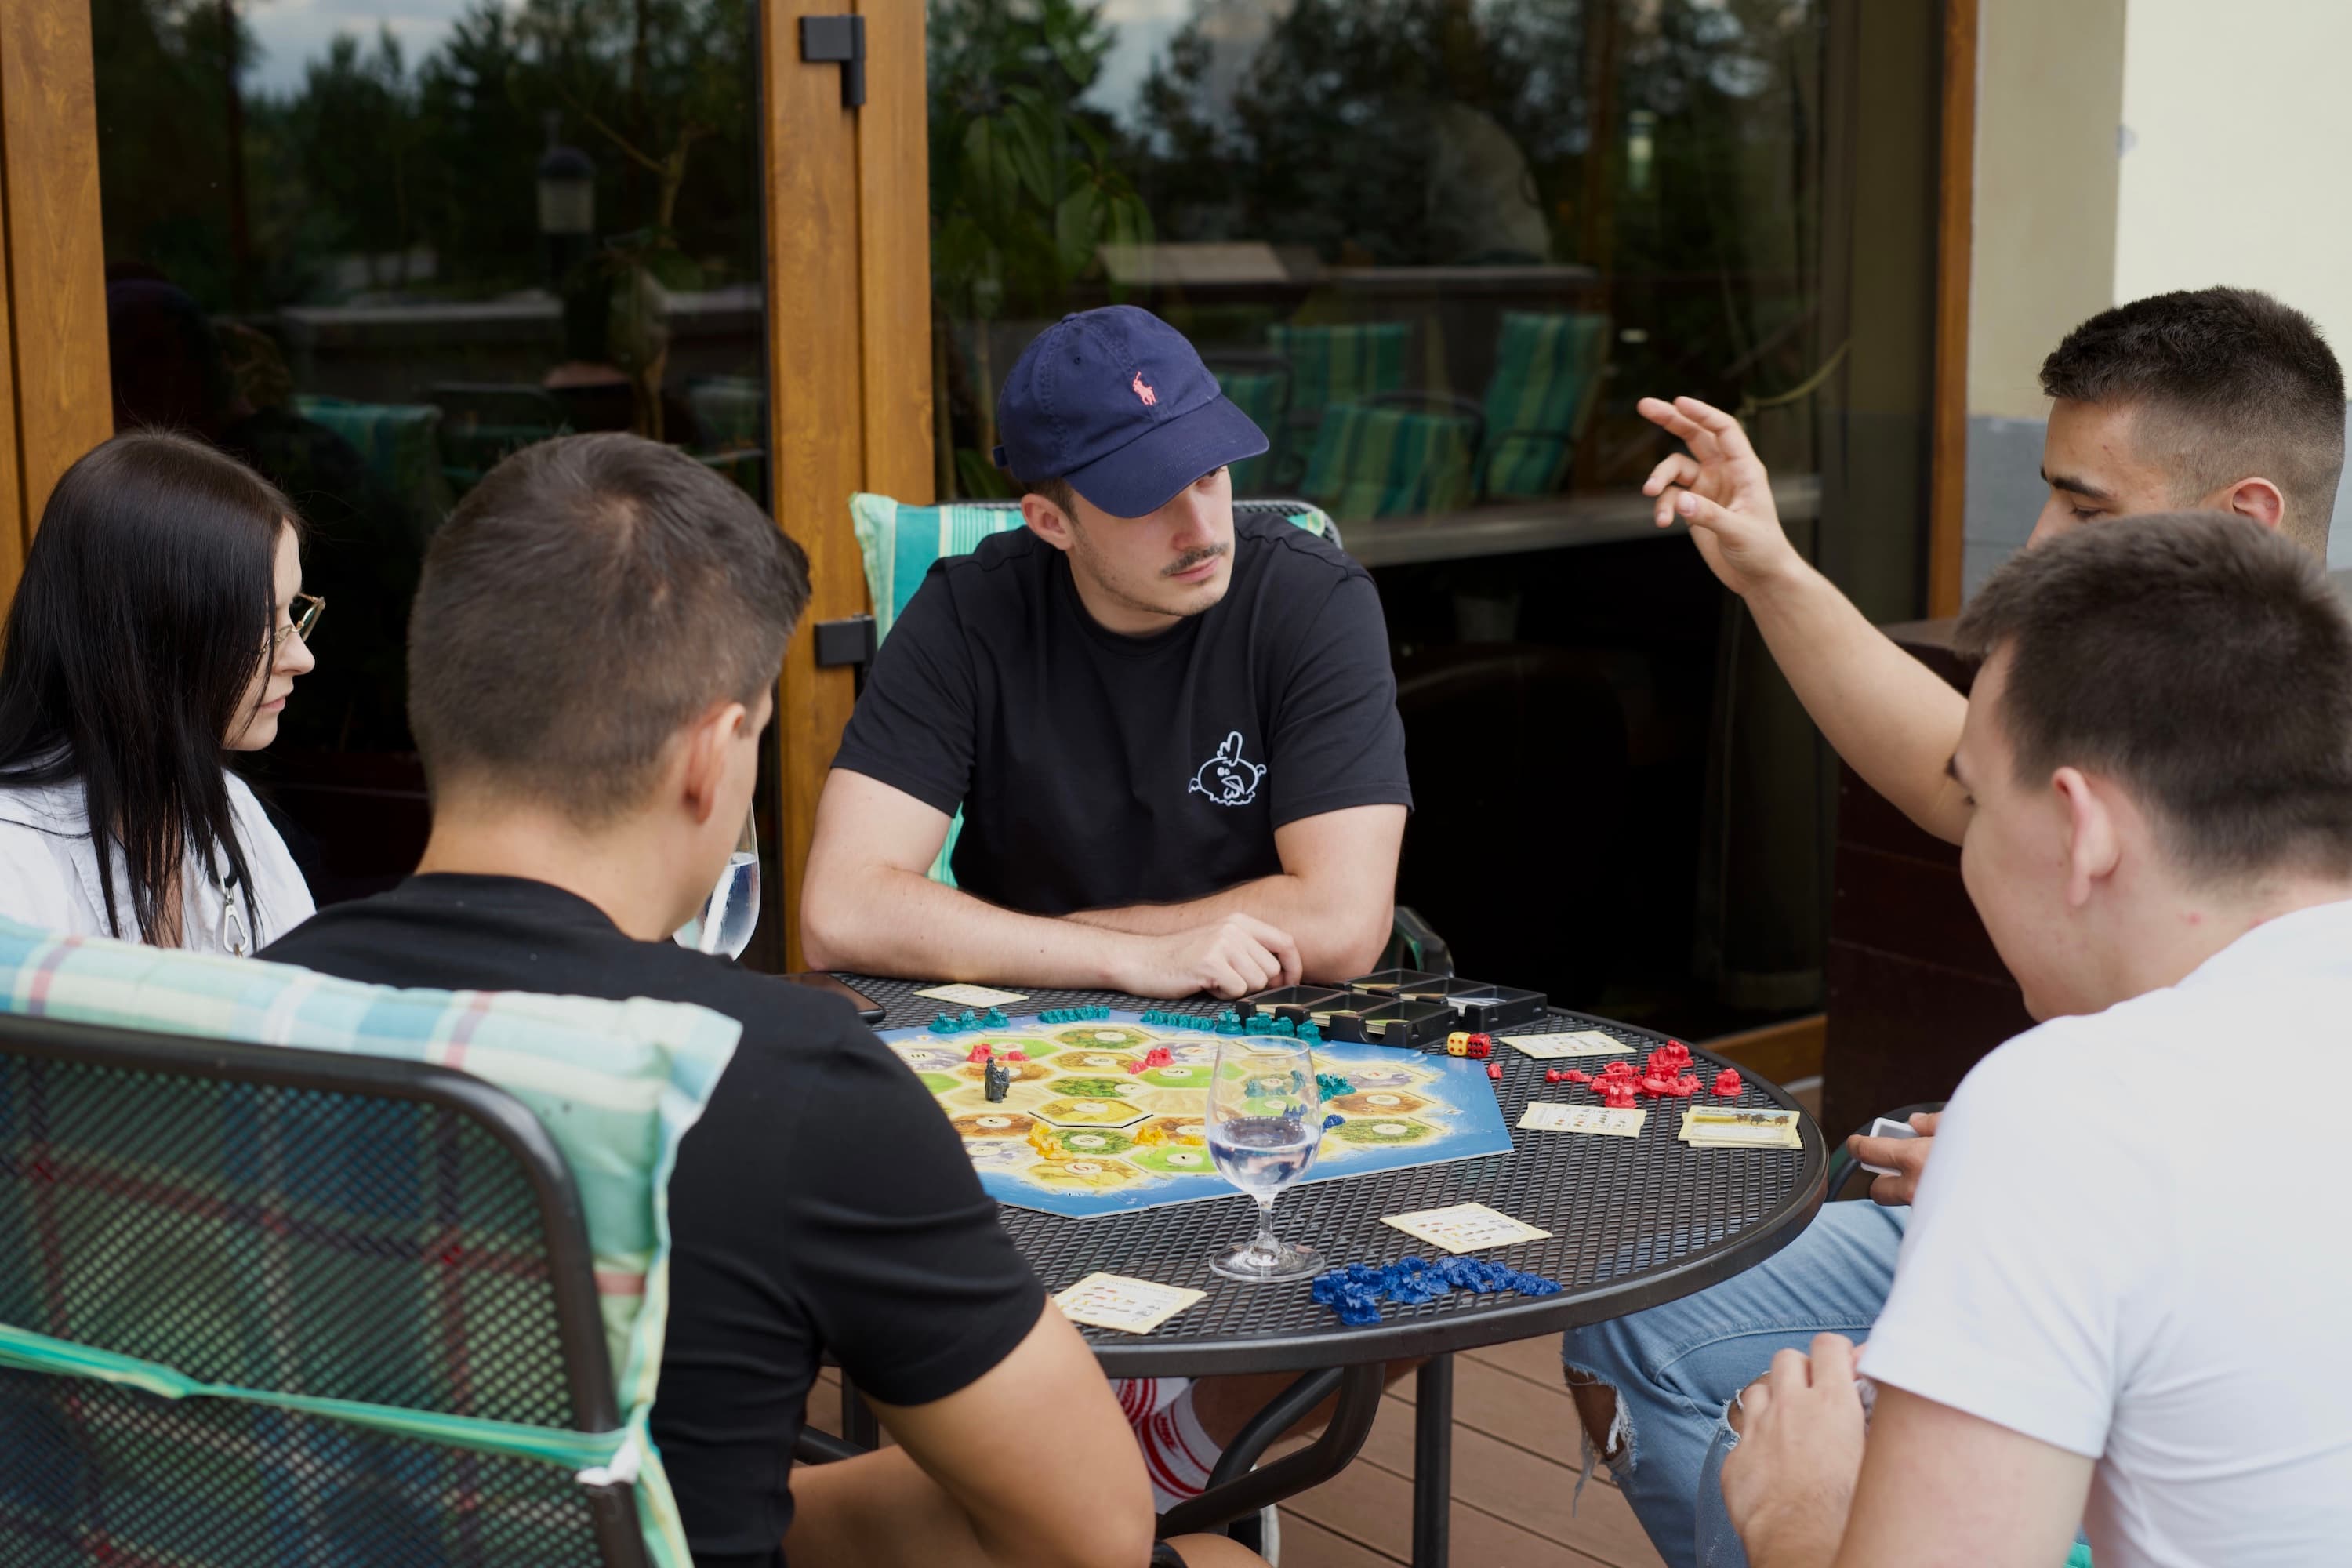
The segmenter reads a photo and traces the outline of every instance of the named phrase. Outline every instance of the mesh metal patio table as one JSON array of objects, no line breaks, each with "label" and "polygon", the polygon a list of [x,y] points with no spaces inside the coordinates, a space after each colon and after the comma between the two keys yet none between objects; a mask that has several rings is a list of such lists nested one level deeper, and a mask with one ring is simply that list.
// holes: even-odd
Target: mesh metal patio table
[{"label": "mesh metal patio table", "polygon": [[[1050,1292],[1100,1269],[1205,1290],[1205,1298],[1149,1335],[1082,1328],[1107,1374],[1122,1378],[1297,1372],[1302,1376],[1230,1444],[1207,1492],[1161,1516],[1162,1535],[1216,1527],[1329,1479],[1357,1456],[1377,1411],[1385,1363],[1427,1357],[1417,1374],[1413,1563],[1423,1568],[1446,1563],[1454,1353],[1624,1315],[1703,1289],[1765,1260],[1808,1225],[1822,1200],[1827,1152],[1818,1125],[1801,1116],[1801,1150],[1689,1149],[1675,1139],[1682,1100],[1647,1101],[1653,1111],[1637,1138],[1521,1132],[1515,1125],[1529,1100],[1591,1100],[1589,1092],[1543,1079],[1547,1064],[1496,1043],[1496,1093],[1514,1143],[1512,1153],[1373,1173],[1287,1190],[1276,1212],[1282,1237],[1312,1245],[1334,1263],[1388,1264],[1431,1249],[1380,1216],[1467,1202],[1485,1203],[1552,1235],[1480,1256],[1558,1281],[1562,1291],[1548,1297],[1456,1292],[1423,1305],[1381,1304],[1379,1324],[1349,1327],[1311,1299],[1307,1283],[1255,1284],[1225,1279],[1206,1266],[1212,1253],[1251,1234],[1256,1208],[1244,1194],[1080,1220],[1005,1206],[1003,1221]],[[841,975],[887,1011],[879,1030],[921,1026],[943,1006],[914,991],[933,983]],[[1206,999],[1171,1005],[1102,991],[1034,990],[1008,1014],[1089,1005],[1212,1014],[1223,1004]],[[1555,1008],[1513,1035],[1599,1029],[1646,1053],[1665,1037]],[[1253,1469],[1274,1438],[1337,1391],[1339,1405],[1313,1446]],[[1779,1087],[1748,1078],[1738,1097],[1704,1104],[1799,1109]],[[1703,1081],[1728,1064],[1694,1048]]]}]

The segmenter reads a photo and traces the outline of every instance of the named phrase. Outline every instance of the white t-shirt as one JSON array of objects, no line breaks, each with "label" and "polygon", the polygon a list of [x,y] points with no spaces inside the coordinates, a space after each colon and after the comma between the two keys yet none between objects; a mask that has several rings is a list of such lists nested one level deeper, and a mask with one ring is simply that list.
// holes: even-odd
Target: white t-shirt
[{"label": "white t-shirt", "polygon": [[1941,1124],[1888,1298],[1861,1359],[1867,1375],[2097,1461],[2084,1521],[2098,1568],[2206,1565],[2271,1568],[2352,1562],[2352,1384],[2343,1373],[2352,1327],[2352,1181],[2342,1125],[2352,1091],[2352,902],[2301,910],[2252,930],[2178,984],[2087,1017],[2053,1020],[2002,1046],[1967,1076]]},{"label": "white t-shirt", "polygon": [[[0,788],[0,916],[63,934],[110,936],[81,784],[76,779],[58,785]],[[231,870],[226,854],[215,850],[215,866],[206,868],[191,852],[182,870],[184,950],[251,954],[314,913],[310,893],[285,845],[246,783],[225,771],[236,828],[253,884],[259,930],[249,931],[241,891],[231,910],[222,890]],[[140,942],[128,873],[118,849],[111,867],[121,939]]]}]

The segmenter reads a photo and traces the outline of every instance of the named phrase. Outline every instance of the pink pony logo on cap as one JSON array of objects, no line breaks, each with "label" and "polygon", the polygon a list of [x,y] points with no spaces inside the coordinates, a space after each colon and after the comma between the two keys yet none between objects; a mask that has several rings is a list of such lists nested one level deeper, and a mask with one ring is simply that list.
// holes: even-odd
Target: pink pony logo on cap
[{"label": "pink pony logo on cap", "polygon": [[1148,406],[1157,405],[1156,393],[1143,379],[1139,372],[1137,372],[1131,383],[1131,389],[1142,404]]}]

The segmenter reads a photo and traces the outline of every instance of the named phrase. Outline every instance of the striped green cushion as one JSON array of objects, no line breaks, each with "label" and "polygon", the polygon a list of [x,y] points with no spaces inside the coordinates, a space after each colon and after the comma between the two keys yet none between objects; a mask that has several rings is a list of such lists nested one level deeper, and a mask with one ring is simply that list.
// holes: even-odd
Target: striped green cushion
[{"label": "striped green cushion", "polygon": [[1230,465],[1233,493],[1236,496],[1255,493],[1268,478],[1275,454],[1273,447],[1279,445],[1288,410],[1288,374],[1276,370],[1254,372],[1220,370],[1215,373],[1225,396],[1249,416],[1270,439],[1269,453]]},{"label": "striped green cushion", "polygon": [[1497,362],[1485,398],[1486,429],[1482,489],[1489,497],[1536,497],[1554,493],[1563,482],[1575,443],[1598,389],[1608,344],[1609,317],[1601,314],[1511,312],[1504,314],[1497,344]]},{"label": "striped green cushion", "polygon": [[1019,508],[951,503],[931,506],[909,506],[882,496],[859,492],[850,499],[854,530],[861,549],[875,616],[877,639],[885,637],[921,584],[931,564],[943,557],[971,553],[986,536],[1024,526]]},{"label": "striped green cushion", "polygon": [[[667,1317],[670,1241],[666,1186],[680,1139],[694,1123],[734,1050],[740,1025],[703,1008],[673,1003],[391,988],[343,982],[289,966],[95,939],[67,939],[0,920],[0,1011],[76,1023],[426,1063],[461,1069],[501,1087],[538,1118],[566,1158],[582,1204],[625,1435],[601,1440],[613,1459],[635,1446],[641,1519],[652,1560],[662,1568],[688,1563],[674,1502],[645,1428],[657,1384]],[[0,1363],[93,1377],[157,1392],[207,1380],[264,1389],[261,1373],[224,1377],[193,1344],[174,1363],[155,1349],[72,1355],[24,1322],[0,1325]],[[299,1304],[306,1247],[324,1247],[342,1258],[358,1237],[396,1223],[382,1194],[347,1199],[321,1170],[314,1174],[303,1225],[287,1235],[284,1276],[246,1281],[276,1312]],[[590,1437],[532,1426],[488,1431],[459,1415],[372,1405],[336,1414],[342,1419],[573,1466]],[[503,1299],[489,1289],[458,1294],[454,1312],[420,1315],[415,1344],[399,1350],[422,1362],[463,1352],[467,1310],[498,1311]],[[221,1179],[233,1178],[252,1155],[251,1129],[223,1125],[215,1141]],[[0,1068],[0,1154],[25,1129],[11,1131],[12,1079]],[[205,1233],[190,1230],[185,1268],[199,1260]],[[427,1183],[414,1202],[448,1201]],[[419,1173],[436,1168],[420,1148]],[[24,1217],[0,1211],[0,1225]]]},{"label": "striped green cushion", "polygon": [[1475,421],[1467,417],[1411,409],[1342,404],[1326,412],[1301,489],[1340,521],[1460,510],[1470,502]]},{"label": "striped green cushion", "polygon": [[1294,422],[1311,423],[1332,405],[1359,402],[1405,386],[1412,326],[1405,322],[1362,322],[1323,326],[1277,325],[1268,328],[1269,345],[1287,361],[1291,374],[1290,414]]}]

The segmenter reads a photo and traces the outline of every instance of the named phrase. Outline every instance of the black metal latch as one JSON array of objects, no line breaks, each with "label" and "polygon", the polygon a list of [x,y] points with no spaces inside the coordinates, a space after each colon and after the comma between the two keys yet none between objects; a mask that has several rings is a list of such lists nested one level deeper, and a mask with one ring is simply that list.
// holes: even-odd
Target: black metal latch
[{"label": "black metal latch", "polygon": [[845,108],[860,108],[866,101],[866,43],[865,18],[861,16],[827,16],[801,17],[801,51],[803,63],[836,63],[842,66],[842,100]]},{"label": "black metal latch", "polygon": [[873,658],[877,644],[875,619],[871,615],[861,614],[847,617],[814,623],[814,662],[820,668],[867,665]]}]

